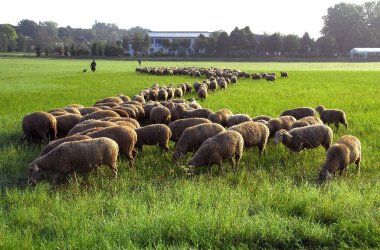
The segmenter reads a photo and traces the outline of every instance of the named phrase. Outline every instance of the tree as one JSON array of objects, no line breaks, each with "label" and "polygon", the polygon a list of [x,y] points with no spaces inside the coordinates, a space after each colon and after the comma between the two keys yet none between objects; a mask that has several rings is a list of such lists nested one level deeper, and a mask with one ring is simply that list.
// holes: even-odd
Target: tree
[{"label": "tree", "polygon": [[337,52],[337,46],[336,41],[334,37],[330,35],[326,35],[317,39],[316,44],[317,47],[321,53],[331,54]]},{"label": "tree", "polygon": [[298,51],[300,47],[300,38],[296,35],[290,34],[283,37],[283,51],[286,53],[294,53],[298,52]]},{"label": "tree", "polygon": [[229,37],[227,33],[225,32],[221,32],[219,36],[217,41],[216,48],[218,55],[226,55],[228,53],[229,49]]},{"label": "tree", "polygon": [[275,33],[271,35],[270,35],[267,42],[267,48],[269,53],[274,54],[282,51],[283,44],[282,42],[282,38],[280,33]]},{"label": "tree", "polygon": [[349,32],[350,35],[346,36],[346,37],[341,46],[341,49],[346,52],[350,51],[352,48],[357,47],[372,47],[376,45],[376,39],[372,32],[366,24],[362,23],[355,23],[351,28]]},{"label": "tree", "polygon": [[308,33],[309,32],[305,32],[303,36],[300,41],[300,45],[299,50],[300,53],[310,53],[314,49],[315,41],[311,39]]},{"label": "tree", "polygon": [[205,36],[204,34],[201,34],[196,38],[194,47],[196,51],[194,52],[199,53],[204,53],[206,50],[208,46],[208,40]]},{"label": "tree", "polygon": [[146,51],[149,47],[150,43],[150,39],[148,35],[138,31],[138,32],[133,33],[132,38],[132,42],[131,42],[133,50],[137,52],[142,52]]},{"label": "tree", "polygon": [[251,50],[249,51],[255,52],[257,47],[257,43],[255,35],[252,32],[249,27],[250,26],[247,26],[243,29],[244,31],[245,38],[247,42],[247,48],[245,49]]},{"label": "tree", "polygon": [[[47,30],[45,29],[39,29],[35,34],[33,38],[33,42],[36,48],[36,51],[37,55],[40,54],[41,50],[51,50],[53,47],[54,43],[50,36],[49,35]],[[37,49],[38,47],[38,51]]]},{"label": "tree", "polygon": [[15,49],[16,45],[17,34],[16,31],[11,25],[7,24],[1,24],[0,27],[0,51],[12,51]]},{"label": "tree", "polygon": [[39,27],[37,23],[31,20],[25,19],[24,19],[20,21],[17,26],[17,31],[25,36],[29,37],[33,37],[35,33],[39,30]]}]

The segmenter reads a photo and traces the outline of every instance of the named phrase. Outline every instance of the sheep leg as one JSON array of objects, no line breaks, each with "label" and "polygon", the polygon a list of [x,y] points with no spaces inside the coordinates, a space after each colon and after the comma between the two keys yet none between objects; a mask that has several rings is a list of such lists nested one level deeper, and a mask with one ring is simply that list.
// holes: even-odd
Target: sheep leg
[{"label": "sheep leg", "polygon": [[265,146],[261,145],[259,145],[259,156],[262,156],[263,154],[266,155],[266,150]]},{"label": "sheep leg", "polygon": [[132,152],[132,157],[135,159],[138,153],[137,151],[133,149]]},{"label": "sheep leg", "polygon": [[336,122],[334,124],[336,128],[337,132],[339,129],[339,124],[340,123]]},{"label": "sheep leg", "polygon": [[137,148],[139,152],[143,152],[143,145],[136,145]]},{"label": "sheep leg", "polygon": [[223,163],[222,159],[219,159],[218,161],[218,165],[220,169],[222,174],[224,174],[224,170]]},{"label": "sheep leg", "polygon": [[361,155],[355,162],[355,164],[357,168],[357,175],[360,175],[361,168],[360,167]]}]

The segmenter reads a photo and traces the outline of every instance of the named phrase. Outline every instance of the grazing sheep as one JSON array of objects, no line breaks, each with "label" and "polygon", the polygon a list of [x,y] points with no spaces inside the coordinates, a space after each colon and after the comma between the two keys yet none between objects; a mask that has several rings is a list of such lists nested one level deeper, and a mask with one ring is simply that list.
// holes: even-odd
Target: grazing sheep
[{"label": "grazing sheep", "polygon": [[63,143],[73,141],[79,141],[83,140],[92,139],[91,137],[85,135],[81,135],[75,134],[76,135],[66,137],[64,138],[49,142],[43,149],[40,154],[39,156],[42,156],[48,153]]},{"label": "grazing sheep", "polygon": [[228,83],[227,84],[226,80],[222,79],[219,81],[218,80],[218,84],[222,91],[227,89]]},{"label": "grazing sheep", "polygon": [[158,93],[159,92],[155,89],[151,89],[148,93],[148,99],[151,101],[157,101]]},{"label": "grazing sheep", "polygon": [[303,149],[316,148],[321,145],[327,150],[331,145],[333,137],[333,132],[329,126],[323,125],[317,124],[319,125],[314,125],[303,127],[293,129],[289,131],[282,129],[276,132],[274,142],[276,144],[282,142],[286,147],[295,152],[299,152]]},{"label": "grazing sheep", "polygon": [[233,115],[233,114],[230,110],[226,109],[221,109],[216,112],[211,114],[207,117],[211,122],[220,124],[225,127],[226,125],[227,127],[227,121],[229,117]]},{"label": "grazing sheep", "polygon": [[155,107],[157,106],[161,106],[161,104],[157,102],[149,102],[147,103],[146,103],[142,106],[144,110],[144,115],[145,113],[144,117],[145,119],[149,119],[151,110]]},{"label": "grazing sheep", "polygon": [[71,107],[75,108],[79,110],[79,109],[84,108],[84,106],[80,104],[72,104],[65,106],[67,107]]},{"label": "grazing sheep", "polygon": [[110,110],[103,110],[99,111],[96,111],[92,113],[86,115],[81,118],[80,121],[81,122],[91,119],[100,119],[108,117],[120,117],[120,115],[114,111]]},{"label": "grazing sheep", "polygon": [[99,121],[107,121],[116,123],[117,122],[128,122],[132,124],[133,124],[134,129],[135,128],[139,128],[140,126],[139,122],[136,120],[132,118],[120,117],[107,117],[109,118],[104,118]]},{"label": "grazing sheep", "polygon": [[177,142],[181,136],[183,132],[186,128],[195,126],[196,125],[208,123],[211,123],[211,121],[207,119],[203,118],[187,118],[185,119],[179,119],[170,123],[169,125],[169,129],[170,127],[172,133],[172,137],[170,139],[175,142]]},{"label": "grazing sheep", "polygon": [[253,120],[248,115],[244,114],[243,114],[238,114],[234,115],[231,115],[227,120],[227,127],[229,127],[245,122]]},{"label": "grazing sheep", "polygon": [[201,101],[205,100],[207,97],[207,89],[203,87],[201,87],[197,92],[198,99],[199,97]]},{"label": "grazing sheep", "polygon": [[195,92],[199,92],[198,91],[202,84],[198,82],[195,82],[193,85]]},{"label": "grazing sheep", "polygon": [[357,167],[357,173],[360,174],[360,162],[362,157],[361,150],[361,144],[358,138],[354,136],[348,135],[344,135],[346,136],[341,137],[338,141],[329,148],[326,154],[326,159],[324,165],[319,173],[319,177],[318,181],[320,184],[327,180],[331,177],[331,174],[335,174],[336,171],[340,170],[340,175],[347,170],[349,164],[355,163]]},{"label": "grazing sheep", "polygon": [[99,111],[103,110],[98,107],[83,107],[85,108],[80,108],[79,111],[82,116],[84,116],[97,111]]},{"label": "grazing sheep", "polygon": [[144,104],[145,102],[145,100],[143,96],[141,95],[136,95],[131,99],[134,101],[140,102],[140,103]]},{"label": "grazing sheep", "polygon": [[72,136],[72,135],[81,133],[85,131],[93,128],[114,126],[115,125],[113,122],[107,121],[91,120],[87,120],[84,122],[80,123],[76,125],[68,132],[67,136]]},{"label": "grazing sheep", "polygon": [[47,112],[49,113],[56,117],[59,116],[68,114],[69,113],[65,110],[63,109],[53,109],[55,110],[51,110]]},{"label": "grazing sheep", "polygon": [[274,136],[276,132],[282,129],[287,130],[287,131],[290,130],[293,123],[297,121],[296,120],[294,117],[290,116],[282,116],[282,117],[270,119],[266,124],[270,131],[270,138]]},{"label": "grazing sheep", "polygon": [[163,150],[167,152],[169,150],[168,143],[172,135],[172,133],[169,127],[163,124],[152,124],[154,125],[150,125],[143,127],[142,127],[135,129],[135,130],[137,134],[137,141],[136,146],[142,153],[143,147],[143,145],[156,145],[158,144]]},{"label": "grazing sheep", "polygon": [[136,111],[137,112],[138,112],[137,107],[136,109],[134,105],[132,109],[132,107],[129,106],[132,106],[133,105],[128,106],[119,106],[112,109],[112,111],[113,111],[119,114],[120,117],[128,117],[136,119],[137,117]]},{"label": "grazing sheep", "polygon": [[309,126],[310,125],[323,124],[322,120],[319,118],[315,116],[308,116],[298,120],[292,124],[291,129],[299,127]]},{"label": "grazing sheep", "polygon": [[117,159],[119,148],[116,142],[107,138],[100,138],[98,139],[92,139],[77,141],[66,142],[56,147],[56,148],[45,155],[39,157],[29,164],[28,169],[28,179],[32,184],[36,184],[42,171],[49,171],[55,173],[55,180],[61,175],[64,175],[71,172],[77,172],[89,171],[103,164],[108,165],[111,169],[117,178]]},{"label": "grazing sheep", "polygon": [[152,124],[169,124],[171,119],[171,113],[169,109],[163,106],[157,106],[152,109],[150,113],[150,120]]},{"label": "grazing sheep", "polygon": [[128,159],[130,163],[131,167],[133,164],[138,151],[133,150],[137,141],[137,135],[134,129],[127,127],[118,126],[116,125],[117,126],[107,127],[94,132],[88,133],[87,135],[92,138],[106,137],[111,139],[115,141],[118,145],[120,150],[120,154],[121,154],[125,155]]},{"label": "grazing sheep", "polygon": [[190,173],[194,174],[196,168],[202,166],[211,166],[217,163],[222,173],[224,173],[223,164],[223,160],[230,160],[234,167],[235,171],[239,168],[239,164],[243,153],[244,142],[243,138],[239,132],[231,130],[229,131],[222,132],[204,141],[198,150],[190,160],[187,164],[189,167]]},{"label": "grazing sheep", "polygon": [[50,138],[50,140],[57,140],[57,122],[56,117],[49,113],[45,112],[34,112],[25,116],[22,121],[22,127],[24,134],[23,138],[24,138],[29,142],[48,142]]},{"label": "grazing sheep", "polygon": [[[209,88],[211,92],[213,92],[217,89],[218,85],[216,80],[212,81],[210,81],[210,83]],[[199,94],[198,95],[199,97]]]},{"label": "grazing sheep", "polygon": [[345,113],[344,111],[336,109],[326,109],[324,106],[320,105],[315,110],[319,113],[320,117],[324,124],[328,123],[326,124],[331,125],[329,124],[333,123],[338,131],[339,128],[339,123],[342,123],[346,128],[347,130],[348,126],[348,125]]},{"label": "grazing sheep", "polygon": [[174,98],[182,98],[183,94],[183,92],[182,88],[178,88],[180,87],[176,88],[175,87],[174,94]]},{"label": "grazing sheep", "polygon": [[[183,119],[185,116],[186,108],[184,104],[178,104],[173,107],[174,108],[168,109],[171,111],[171,121],[174,121],[178,119]],[[167,107],[169,108],[169,106]]]},{"label": "grazing sheep", "polygon": [[186,110],[183,114],[184,118],[206,118],[211,114],[214,112],[211,109],[207,108],[200,108],[202,109]]},{"label": "grazing sheep", "polygon": [[128,96],[126,96],[121,94],[117,97],[119,98],[124,102],[131,101],[131,98]]},{"label": "grazing sheep", "polygon": [[117,103],[119,104],[123,102],[123,100],[121,98],[117,97],[108,97],[103,99],[102,99],[95,102],[95,104],[104,103],[113,103],[111,102]]},{"label": "grazing sheep", "polygon": [[157,100],[158,99],[160,101],[166,101],[168,97],[168,92],[164,89],[162,88],[158,90]]},{"label": "grazing sheep", "polygon": [[189,107],[195,109],[200,109],[203,107],[198,103],[197,102],[197,101],[193,99],[189,104]]},{"label": "grazing sheep", "polygon": [[221,125],[214,123],[204,123],[206,124],[201,124],[186,128],[183,132],[176,145],[174,151],[173,156],[175,160],[182,158],[187,152],[191,152],[196,151],[205,140],[225,130]]},{"label": "grazing sheep", "polygon": [[265,125],[261,123],[252,121],[247,121],[249,122],[244,122],[237,125],[231,126],[233,127],[228,128],[228,130],[233,130],[239,132],[242,136],[244,140],[244,145],[246,148],[258,146],[260,157],[265,151],[266,146],[269,136],[269,130],[266,125]]},{"label": "grazing sheep", "polygon": [[69,113],[79,115],[81,115],[80,111],[79,110],[79,109],[72,107],[64,107],[63,109]]},{"label": "grazing sheep", "polygon": [[98,107],[104,110],[104,107],[107,107],[112,108],[119,105],[119,103],[115,102],[108,102],[104,103],[97,103],[92,106],[97,107]]},{"label": "grazing sheep", "polygon": [[300,107],[302,108],[297,108],[283,111],[280,116],[292,116],[296,119],[298,120],[308,116],[316,116],[316,111],[313,109],[309,107]]},{"label": "grazing sheep", "polygon": [[276,80],[276,76],[272,75],[266,75],[265,79],[267,80],[265,81],[275,81]]},{"label": "grazing sheep", "polygon": [[265,115],[260,115],[255,117],[254,118],[253,116],[252,121],[259,121],[261,120],[266,121],[270,121],[268,120],[272,119],[272,117]]},{"label": "grazing sheep", "polygon": [[68,133],[74,126],[78,124],[82,117],[81,115],[73,114],[66,114],[68,115],[64,115],[56,117],[57,125],[56,123],[57,129],[57,138],[61,138],[66,137]]},{"label": "grazing sheep", "polygon": [[280,72],[281,78],[288,78],[288,73],[286,72]]}]

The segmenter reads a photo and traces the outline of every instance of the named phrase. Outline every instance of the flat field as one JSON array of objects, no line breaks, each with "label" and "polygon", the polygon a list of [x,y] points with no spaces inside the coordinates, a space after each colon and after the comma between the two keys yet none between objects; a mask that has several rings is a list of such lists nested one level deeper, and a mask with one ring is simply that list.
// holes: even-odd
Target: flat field
[{"label": "flat field", "polygon": [[43,180],[35,187],[27,186],[26,167],[40,152],[42,146],[22,144],[19,140],[22,134],[21,123],[23,116],[34,111],[46,111],[75,103],[89,106],[99,99],[122,93],[131,96],[156,82],[163,84],[193,82],[201,79],[179,76],[151,76],[134,72],[137,62],[97,60],[98,68],[97,73],[81,72],[90,65],[88,60],[0,59],[0,249],[55,249],[177,248],[380,248],[380,153],[380,63],[255,63],[191,62],[143,62],[141,66],[195,66],[239,69],[250,72],[289,72],[289,79],[279,79],[274,83],[239,78],[238,84],[210,95],[201,105],[212,109],[229,108],[235,113],[244,113],[254,116],[264,114],[277,117],[283,110],[303,106],[315,107],[321,104],[328,108],[337,108],[346,111],[349,127],[334,130],[334,141],[346,134],[356,135],[361,141],[363,158],[361,175],[357,176],[354,165],[350,166],[347,176],[339,177],[322,186],[316,186],[317,174],[326,156],[322,147],[296,154],[288,151],[284,146],[269,143],[266,156],[259,158],[257,149],[244,151],[239,173],[234,174],[228,162],[226,174],[221,174],[215,167],[212,172],[206,169],[194,177],[188,177],[181,168],[189,157],[182,163],[173,162],[171,152],[164,154],[156,147],[147,147],[138,155],[134,168],[129,167],[125,158],[119,158],[119,179],[113,179],[108,168],[101,168],[96,172],[56,185]]}]

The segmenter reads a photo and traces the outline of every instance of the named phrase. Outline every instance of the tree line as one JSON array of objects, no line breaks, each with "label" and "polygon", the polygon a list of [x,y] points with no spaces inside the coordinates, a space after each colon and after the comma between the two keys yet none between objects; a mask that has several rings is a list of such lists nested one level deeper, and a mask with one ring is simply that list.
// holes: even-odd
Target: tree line
[{"label": "tree line", "polygon": [[[252,33],[248,26],[241,29],[237,27],[229,34],[224,31],[214,31],[208,38],[201,34],[196,40],[191,54],[195,56],[205,56],[250,57],[260,55],[299,55],[312,54],[322,55],[345,54],[354,47],[380,47],[380,1],[370,1],[361,5],[341,2],[327,9],[327,14],[323,17],[324,25],[321,31],[322,36],[315,40],[311,38],[307,32],[301,37],[293,34],[286,35],[278,33],[258,35]],[[69,26],[65,27],[58,27],[57,23],[50,21],[36,23],[32,20],[24,19],[15,26],[7,24],[0,24],[0,51],[35,52],[38,57],[42,54],[64,56],[126,56],[131,47],[134,51],[147,52],[150,45],[149,30],[141,27],[136,27],[129,29],[119,29],[116,24],[104,23],[95,21],[91,29],[73,28]],[[190,40],[186,39],[169,41],[164,39],[162,45],[171,56],[176,50],[178,55],[185,55],[190,46]],[[163,56],[165,53],[159,52],[156,56]]]}]

